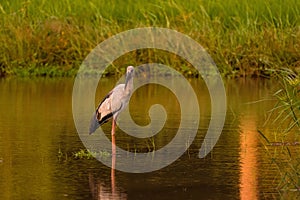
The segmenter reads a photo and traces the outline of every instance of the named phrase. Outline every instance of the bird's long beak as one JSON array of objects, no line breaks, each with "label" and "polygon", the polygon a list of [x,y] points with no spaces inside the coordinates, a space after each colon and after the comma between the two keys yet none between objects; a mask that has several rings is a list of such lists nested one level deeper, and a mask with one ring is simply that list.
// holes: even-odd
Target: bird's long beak
[{"label": "bird's long beak", "polygon": [[131,79],[132,73],[133,72],[130,72],[126,74],[125,87],[125,89],[127,85],[129,80]]},{"label": "bird's long beak", "polygon": [[98,121],[96,116],[96,112],[95,112],[92,118],[91,118],[89,130],[89,134],[91,134],[95,132],[96,130],[100,125]]},{"label": "bird's long beak", "polygon": [[134,75],[134,71],[133,70],[129,70],[128,72],[127,70],[125,84],[125,89],[127,85],[129,80],[132,79],[133,75]]}]

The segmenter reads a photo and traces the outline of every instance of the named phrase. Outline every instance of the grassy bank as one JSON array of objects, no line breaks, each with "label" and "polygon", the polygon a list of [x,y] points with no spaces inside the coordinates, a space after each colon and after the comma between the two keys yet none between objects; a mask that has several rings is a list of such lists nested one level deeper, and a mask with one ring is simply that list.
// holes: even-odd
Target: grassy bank
[{"label": "grassy bank", "polygon": [[[0,2],[0,76],[13,75],[13,74],[22,76],[37,75],[64,76],[71,76],[75,74],[82,61],[96,45],[114,34],[130,29],[140,27],[156,26],[174,29],[188,35],[200,43],[209,53],[215,61],[221,72],[225,76],[254,76],[269,75],[267,69],[278,69],[284,67],[299,71],[300,65],[300,24],[299,20],[300,12],[300,2],[296,0],[279,1],[275,0],[262,1],[258,0],[249,0],[245,1],[231,0],[224,1],[218,0],[204,1],[192,0],[187,2],[174,0],[160,1],[156,0],[150,1],[118,0],[114,1],[94,0],[85,1],[75,0],[56,1],[52,0],[19,0],[11,1],[5,0]],[[123,56],[117,63],[128,64],[140,64],[154,53],[143,51],[139,59],[135,56],[129,59]],[[185,73],[193,75],[193,71],[182,67],[182,62],[178,59],[172,59],[169,64]],[[164,54],[160,60],[168,59]],[[113,69],[109,73],[116,73]]]}]

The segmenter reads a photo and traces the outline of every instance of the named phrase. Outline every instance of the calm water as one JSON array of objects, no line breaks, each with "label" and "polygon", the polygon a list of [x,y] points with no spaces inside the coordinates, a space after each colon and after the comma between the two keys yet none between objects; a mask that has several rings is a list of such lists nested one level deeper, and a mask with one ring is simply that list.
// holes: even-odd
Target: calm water
[{"label": "calm water", "polygon": [[[73,79],[17,79],[0,79],[0,199],[269,199],[278,198],[279,195],[275,188],[277,183],[276,178],[277,172],[269,163],[261,145],[257,129],[268,128],[262,126],[266,118],[264,112],[272,108],[275,102],[269,99],[276,88],[276,84],[268,80],[253,79],[249,80],[233,80],[226,82],[226,87],[228,102],[228,111],[225,126],[221,136],[212,152],[202,160],[198,158],[198,152],[209,123],[210,115],[210,100],[204,83],[198,80],[191,79],[190,83],[197,91],[201,114],[200,123],[197,136],[186,153],[175,162],[160,170],[149,173],[139,174],[127,173],[116,170],[112,170],[95,159],[74,159],[72,154],[84,148],[75,128],[72,113],[72,97]],[[155,148],[161,148],[173,138],[180,123],[179,107],[175,97],[166,88],[155,85],[147,85],[137,91],[132,97],[130,108],[134,120],[141,125],[149,124],[148,109],[152,104],[159,103],[165,106],[168,114],[168,119],[161,133],[154,137]],[[149,147],[149,140],[140,140],[129,137],[118,128],[116,138],[117,145],[131,151],[146,151]],[[115,79],[102,79],[97,95],[97,103],[115,84]],[[103,130],[109,135],[111,123],[103,125]],[[266,101],[254,102],[262,99]]]}]

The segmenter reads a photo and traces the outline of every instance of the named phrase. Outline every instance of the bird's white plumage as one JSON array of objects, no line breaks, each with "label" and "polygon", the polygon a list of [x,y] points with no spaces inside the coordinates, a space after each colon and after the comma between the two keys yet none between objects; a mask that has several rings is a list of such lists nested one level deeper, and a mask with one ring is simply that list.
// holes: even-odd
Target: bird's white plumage
[{"label": "bird's white plumage", "polygon": [[90,129],[90,133],[94,132],[100,125],[106,122],[110,119],[113,118],[114,122],[115,121],[120,113],[127,105],[129,101],[131,94],[133,90],[133,78],[134,68],[130,65],[127,69],[125,84],[120,84],[116,86],[113,90],[111,90],[101,102],[96,110],[96,112],[93,117],[91,121]]}]

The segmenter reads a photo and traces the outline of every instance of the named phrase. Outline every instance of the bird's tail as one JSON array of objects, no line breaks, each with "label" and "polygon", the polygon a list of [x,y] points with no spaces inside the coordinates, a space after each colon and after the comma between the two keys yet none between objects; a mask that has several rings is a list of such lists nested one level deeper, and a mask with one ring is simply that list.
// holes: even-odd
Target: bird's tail
[{"label": "bird's tail", "polygon": [[91,134],[95,132],[96,130],[100,125],[98,120],[96,116],[96,114],[95,112],[92,118],[91,118],[89,130],[89,134]]}]

